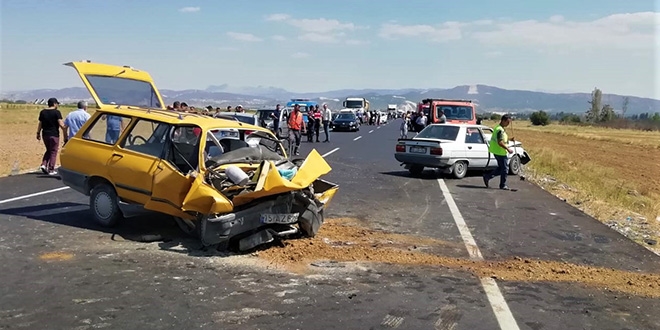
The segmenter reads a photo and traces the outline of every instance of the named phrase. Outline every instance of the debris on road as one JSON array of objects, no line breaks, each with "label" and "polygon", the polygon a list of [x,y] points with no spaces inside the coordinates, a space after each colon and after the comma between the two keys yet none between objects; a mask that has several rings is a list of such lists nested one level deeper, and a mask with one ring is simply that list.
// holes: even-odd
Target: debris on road
[{"label": "debris on road", "polygon": [[[491,277],[506,281],[541,282],[555,282],[576,283],[639,296],[660,298],[660,274],[647,274],[614,269],[594,267],[561,262],[516,258],[498,261],[474,261],[466,259],[444,257],[423,252],[409,251],[408,247],[412,245],[447,245],[453,243],[427,238],[387,233],[362,227],[357,224],[357,220],[347,219],[327,220],[316,237],[312,238],[284,242],[283,247],[274,247],[260,252],[259,257],[273,264],[283,266],[292,272],[305,273],[310,271],[309,265],[320,260],[326,261],[331,260],[339,262],[369,262],[412,265],[438,266],[467,271],[481,277]],[[388,240],[393,242],[387,245]]]}]

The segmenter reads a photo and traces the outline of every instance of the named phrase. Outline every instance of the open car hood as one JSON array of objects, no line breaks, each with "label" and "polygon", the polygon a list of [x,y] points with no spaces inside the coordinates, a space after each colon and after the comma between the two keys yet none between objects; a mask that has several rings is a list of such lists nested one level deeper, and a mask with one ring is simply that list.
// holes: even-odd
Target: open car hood
[{"label": "open car hood", "polygon": [[315,197],[324,204],[328,204],[338,189],[337,185],[320,179],[320,177],[330,172],[332,168],[314,148],[300,166],[295,168],[295,174],[289,180],[282,176],[281,171],[292,170],[289,168],[277,167],[274,161],[267,160],[260,162],[256,168],[247,164],[225,164],[210,171],[222,173],[228,166],[235,166],[241,168],[251,176],[247,184],[242,185],[228,184],[226,180],[204,178],[203,174],[196,177],[183,203],[183,212],[195,211],[204,214],[218,214],[230,212],[236,207],[249,203],[255,200],[288,192],[300,190],[313,186],[315,191]]},{"label": "open car hood", "polygon": [[83,62],[71,62],[63,64],[72,67],[77,71],[85,86],[100,109],[107,106],[129,106],[165,109],[164,102],[149,73],[126,66],[118,66],[99,63]]}]

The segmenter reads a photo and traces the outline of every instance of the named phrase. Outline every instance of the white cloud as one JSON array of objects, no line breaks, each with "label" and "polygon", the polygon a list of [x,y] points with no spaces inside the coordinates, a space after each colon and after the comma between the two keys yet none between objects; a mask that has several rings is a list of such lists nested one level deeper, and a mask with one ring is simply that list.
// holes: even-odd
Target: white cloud
[{"label": "white cloud", "polygon": [[273,14],[266,16],[265,20],[268,21],[284,21],[290,18],[290,15],[281,13],[275,13],[277,14]]},{"label": "white cloud", "polygon": [[246,33],[231,32],[227,32],[226,35],[233,39],[241,41],[256,42],[262,41],[262,39],[252,34]]},{"label": "white cloud", "polygon": [[425,25],[410,25],[392,24],[388,23],[382,25],[379,34],[380,37],[386,39],[397,39],[401,37],[421,37],[435,42],[459,40],[462,38],[461,27],[464,24],[455,22],[447,22],[437,26]]},{"label": "white cloud", "polygon": [[290,56],[293,58],[301,59],[299,58],[306,58],[310,56],[310,54],[303,52],[297,52],[293,54]]},{"label": "white cloud", "polygon": [[273,40],[280,41],[285,41],[286,39],[286,37],[279,35],[275,35],[271,37]]},{"label": "white cloud", "polygon": [[179,9],[179,12],[186,13],[199,12],[201,8],[199,7],[184,7]]},{"label": "white cloud", "polygon": [[345,39],[348,32],[354,31],[360,29],[367,29],[368,27],[357,26],[353,23],[349,22],[344,22],[334,19],[319,18],[317,19],[310,19],[306,18],[302,19],[297,19],[285,14],[273,14],[266,17],[266,20],[273,21],[281,21],[298,29],[300,33],[298,39],[310,42],[325,43],[338,43]]},{"label": "white cloud", "polygon": [[609,49],[636,49],[653,48],[656,44],[654,36],[659,27],[655,23],[660,17],[660,13],[647,12],[616,14],[589,21],[570,21],[559,15],[552,16],[546,21],[529,20],[512,22],[497,23],[491,31],[477,31],[472,33],[472,37],[485,44],[494,45],[517,45],[583,48],[603,47]]}]

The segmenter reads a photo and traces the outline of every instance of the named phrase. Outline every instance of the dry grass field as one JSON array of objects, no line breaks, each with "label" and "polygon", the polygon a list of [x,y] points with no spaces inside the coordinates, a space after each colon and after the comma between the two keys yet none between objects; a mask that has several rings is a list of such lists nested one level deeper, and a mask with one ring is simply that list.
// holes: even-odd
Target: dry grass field
[{"label": "dry grass field", "polygon": [[[526,169],[526,175],[536,183],[590,215],[620,231],[639,243],[644,244],[655,251],[660,252],[659,240],[660,234],[660,175],[660,132],[650,132],[630,130],[553,124],[546,126],[533,126],[528,122],[514,122],[507,132],[521,142],[532,158]],[[494,126],[496,122],[483,122],[487,125]]]}]

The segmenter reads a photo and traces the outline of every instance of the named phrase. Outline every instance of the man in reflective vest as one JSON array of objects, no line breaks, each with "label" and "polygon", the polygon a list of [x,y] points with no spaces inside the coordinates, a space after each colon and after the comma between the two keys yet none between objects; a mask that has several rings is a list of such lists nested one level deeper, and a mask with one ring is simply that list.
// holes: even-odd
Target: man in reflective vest
[{"label": "man in reflective vest", "polygon": [[[512,119],[509,115],[506,114],[501,117],[500,123],[495,127],[489,143],[489,152],[493,154],[497,162],[498,167],[492,171],[483,175],[483,180],[486,187],[489,187],[489,181],[493,178],[498,175],[500,176],[500,183],[499,188],[505,190],[510,190],[506,183],[507,179],[507,175],[509,170],[507,154],[513,153],[513,150],[507,146],[508,141],[509,139],[504,129],[506,127],[510,124]],[[511,138],[512,142],[515,139]]]},{"label": "man in reflective vest", "polygon": [[288,120],[289,136],[293,133],[295,138],[295,145],[294,154],[299,156],[299,148],[301,141],[301,132],[305,132],[305,125],[303,119],[303,115],[300,111],[300,105],[295,103],[293,112],[290,115]]}]

